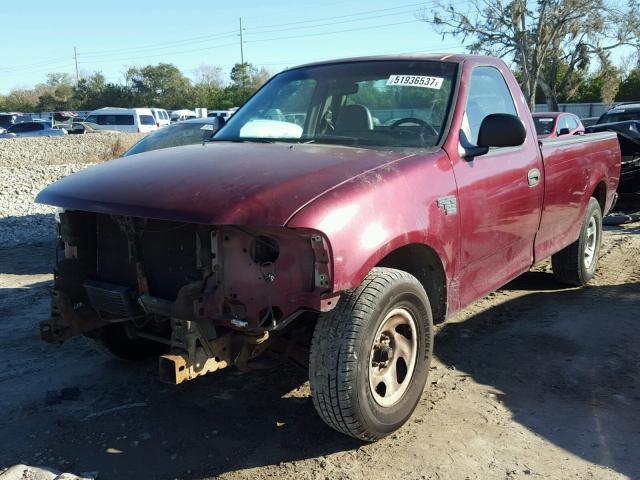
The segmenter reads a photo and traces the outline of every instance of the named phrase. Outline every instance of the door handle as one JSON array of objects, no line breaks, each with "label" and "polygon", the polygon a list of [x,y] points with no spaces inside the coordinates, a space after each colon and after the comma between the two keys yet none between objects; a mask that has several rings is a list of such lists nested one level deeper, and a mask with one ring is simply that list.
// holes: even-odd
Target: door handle
[{"label": "door handle", "polygon": [[529,186],[534,186],[538,184],[541,178],[540,171],[536,168],[529,170],[527,177]]}]

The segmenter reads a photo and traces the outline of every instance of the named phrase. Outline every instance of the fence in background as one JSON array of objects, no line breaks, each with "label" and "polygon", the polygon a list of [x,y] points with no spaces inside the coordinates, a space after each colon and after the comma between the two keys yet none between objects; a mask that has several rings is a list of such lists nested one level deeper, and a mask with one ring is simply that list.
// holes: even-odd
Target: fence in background
[{"label": "fence in background", "polygon": [[[561,103],[559,106],[559,111],[572,113],[581,118],[598,117],[610,109],[612,106],[602,103]],[[536,104],[535,109],[536,112],[547,112],[549,110],[546,104]],[[640,103],[639,101],[632,103]],[[628,104],[632,102],[624,102]]]}]

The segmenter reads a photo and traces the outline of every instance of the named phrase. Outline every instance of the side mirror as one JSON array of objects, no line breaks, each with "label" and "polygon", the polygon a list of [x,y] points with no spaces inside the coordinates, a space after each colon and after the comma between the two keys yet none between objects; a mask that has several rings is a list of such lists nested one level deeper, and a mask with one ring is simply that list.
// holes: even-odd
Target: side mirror
[{"label": "side mirror", "polygon": [[485,117],[481,123],[478,136],[477,145],[473,145],[462,130],[460,132],[460,154],[464,159],[471,160],[476,157],[484,155],[489,152],[489,148],[494,147],[512,147],[522,145],[526,138],[526,130],[521,120],[512,114],[491,114]]},{"label": "side mirror", "polygon": [[478,146],[485,147],[513,147],[522,145],[526,139],[526,130],[522,121],[516,116],[508,114],[497,113],[486,116],[483,120],[480,127],[478,138]]},{"label": "side mirror", "polygon": [[570,133],[570,129],[565,127],[566,128],[561,128],[558,133],[558,136],[567,135]]}]

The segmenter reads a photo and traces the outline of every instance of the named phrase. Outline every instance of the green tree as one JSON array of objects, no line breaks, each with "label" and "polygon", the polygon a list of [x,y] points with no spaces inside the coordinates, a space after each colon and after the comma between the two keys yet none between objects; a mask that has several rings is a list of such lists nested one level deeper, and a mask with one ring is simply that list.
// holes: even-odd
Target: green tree
[{"label": "green tree", "polygon": [[104,75],[100,72],[94,72],[92,75],[81,78],[73,90],[73,102],[76,108],[80,110],[91,110],[105,105],[98,104],[106,85],[106,81]]},{"label": "green tree", "polygon": [[127,72],[130,79],[131,92],[138,106],[159,107],[174,109],[182,107],[190,102],[192,95],[192,88],[190,80],[182,74],[180,70],[172,64],[162,63],[156,65],[150,65],[140,68],[131,67]]},{"label": "green tree", "polygon": [[34,89],[12,89],[8,95],[3,98],[3,105],[2,109],[6,111],[11,111],[26,112],[35,111],[38,103],[38,96]]},{"label": "green tree", "polygon": [[73,87],[71,77],[65,73],[48,73],[46,82],[36,85],[35,90],[38,100],[35,110],[44,111],[66,110],[73,108]]},{"label": "green tree", "polygon": [[636,68],[627,74],[620,84],[617,96],[616,97],[616,101],[640,101],[640,68]]},{"label": "green tree", "polygon": [[230,106],[240,106],[259,88],[271,77],[270,72],[264,68],[256,69],[252,64],[248,63],[242,64],[238,63],[231,69],[230,76],[231,84],[225,90],[226,103]]}]

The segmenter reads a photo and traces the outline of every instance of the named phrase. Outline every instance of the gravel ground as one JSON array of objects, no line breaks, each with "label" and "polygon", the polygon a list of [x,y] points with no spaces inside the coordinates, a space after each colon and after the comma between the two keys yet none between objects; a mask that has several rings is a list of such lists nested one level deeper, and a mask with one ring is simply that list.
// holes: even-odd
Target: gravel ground
[{"label": "gravel ground", "polygon": [[62,137],[53,137],[49,138],[43,137],[4,139],[0,139],[0,165],[8,167],[22,167],[26,165],[55,165],[59,164],[92,163],[108,160],[119,155],[145,135],[139,134],[126,134],[122,133],[112,134],[67,135]]},{"label": "gravel ground", "polygon": [[[0,249],[0,365],[0,470],[15,465],[32,465],[15,469],[5,480],[50,480],[56,476],[35,477],[35,466],[43,467],[44,472],[63,471],[100,480],[207,480],[301,480],[445,480],[640,479],[640,335],[638,309],[640,302],[640,222],[606,230],[598,272],[589,288],[568,288],[555,282],[548,262],[479,301],[438,327],[429,384],[410,422],[396,433],[374,444],[361,443],[329,429],[316,415],[309,394],[306,369],[295,366],[245,373],[229,368],[174,387],[157,382],[157,358],[133,365],[110,358],[80,337],[59,346],[46,344],[38,339],[38,322],[49,315],[49,295],[54,249],[52,243]],[[51,402],[49,392],[61,397],[63,389],[76,394]]]},{"label": "gravel ground", "polygon": [[[374,444],[365,444],[336,433],[321,422],[310,401],[307,371],[293,365],[274,370],[243,373],[230,368],[174,388],[157,383],[157,359],[134,365],[116,361],[96,350],[86,339],[78,338],[59,346],[45,344],[38,339],[38,322],[50,315],[49,291],[54,253],[54,209],[33,204],[34,195],[49,182],[113,156],[126,137],[90,136],[41,139],[0,140],[0,323],[3,328],[0,347],[0,480],[79,480],[59,471],[76,472],[81,478],[118,479],[250,480],[295,479],[508,479],[640,479],[640,335],[638,309],[640,302],[640,222],[606,229],[599,269],[591,285],[584,289],[568,288],[555,283],[547,262],[472,305],[438,327],[434,359],[427,388],[410,422],[396,433]],[[64,390],[76,393],[54,402]]]},{"label": "gravel ground", "polygon": [[33,201],[37,193],[49,184],[65,176],[87,167],[94,163],[108,160],[117,156],[142,137],[137,134],[90,134],[88,135],[69,135],[64,137],[0,139],[0,245],[7,246],[49,240],[54,237],[55,227],[54,213],[56,208],[37,204]]}]

